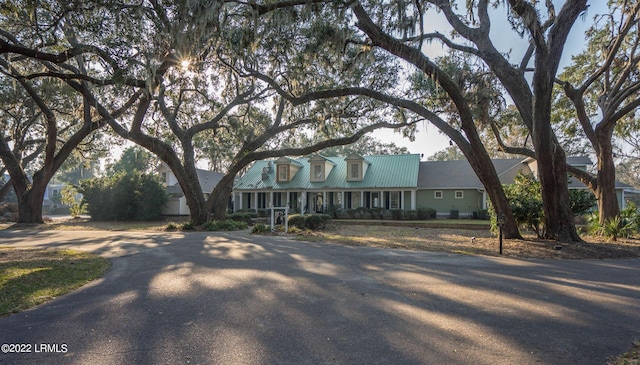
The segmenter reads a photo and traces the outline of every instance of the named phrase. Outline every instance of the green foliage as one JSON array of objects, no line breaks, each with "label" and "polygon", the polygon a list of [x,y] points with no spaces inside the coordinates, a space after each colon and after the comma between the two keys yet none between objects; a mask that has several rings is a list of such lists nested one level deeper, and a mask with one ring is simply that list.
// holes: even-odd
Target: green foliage
[{"label": "green foliage", "polygon": [[332,217],[326,214],[311,214],[305,216],[305,227],[309,229],[314,230],[324,228],[326,227],[326,222],[328,222],[331,218]]},{"label": "green foliage", "polygon": [[591,191],[585,190],[569,189],[569,198],[570,202],[571,210],[576,216],[581,216],[589,211],[597,204],[597,200],[595,196]]},{"label": "green foliage", "polygon": [[148,172],[152,170],[157,160],[151,153],[139,146],[134,146],[124,150],[120,159],[107,169],[113,173],[126,172],[132,172],[136,171],[141,172]]},{"label": "green foliage", "polygon": [[303,229],[305,228],[306,224],[305,216],[298,214],[292,214],[288,216],[288,223],[289,227],[294,226],[298,228]]},{"label": "green foliage", "polygon": [[63,188],[61,192],[61,202],[66,205],[69,206],[69,210],[72,217],[76,218],[80,215],[87,212],[83,203],[82,205],[82,200],[78,201],[75,196],[78,195],[78,191],[76,187],[70,184],[66,184]]},{"label": "green foliage", "polygon": [[418,208],[417,211],[417,218],[420,220],[435,219],[436,217],[436,212],[434,209],[430,208]]},{"label": "green foliage", "polygon": [[391,209],[390,212],[393,220],[402,220],[404,215],[404,211],[400,209]]},{"label": "green foliage", "polygon": [[309,214],[307,215],[293,214],[288,216],[288,221],[289,227],[296,227],[299,229],[303,229],[307,228],[313,230],[317,229],[324,228],[329,220],[331,220],[331,216],[327,214]]},{"label": "green foliage", "polygon": [[255,225],[254,226],[251,231],[252,234],[260,234],[270,232],[270,228],[264,224],[260,223]]},{"label": "green foliage", "polygon": [[360,219],[364,218],[364,216],[367,212],[367,208],[365,207],[359,207],[355,209],[356,214],[357,214]]},{"label": "green foliage", "polygon": [[526,175],[519,172],[514,179],[514,183],[502,186],[512,209],[514,217],[518,225],[524,225],[536,233],[540,237],[542,233],[542,229],[541,225],[543,221],[543,208],[540,182],[531,175]]},{"label": "green foliage", "polygon": [[203,229],[209,231],[234,231],[247,229],[248,225],[245,221],[238,221],[227,219],[228,220],[212,221],[207,222],[203,225]]},{"label": "green foliage", "polygon": [[93,220],[153,220],[159,218],[162,207],[167,203],[168,197],[164,187],[156,176],[139,172],[121,173],[111,176],[82,181],[79,190],[83,195],[82,204],[86,206],[87,211]]},{"label": "green foliage", "polygon": [[246,223],[250,225],[252,222],[253,217],[257,218],[257,216],[255,213],[251,214],[252,213],[235,212],[229,216],[230,219],[236,221],[241,221]]},{"label": "green foliage", "polygon": [[331,215],[333,217],[331,218],[337,219],[342,212],[343,211],[342,206],[341,204],[331,204],[327,206],[327,214]]},{"label": "green foliage", "polygon": [[418,213],[418,211],[416,210],[408,210],[406,211],[405,212],[405,218],[408,220],[413,220],[417,219]]},{"label": "green foliage", "polygon": [[610,238],[614,243],[620,237],[628,237],[633,233],[635,229],[635,224],[631,221],[627,221],[618,216],[608,219],[601,225],[597,220],[597,215],[596,218],[595,223],[591,219],[590,231],[594,234]]},{"label": "green foliage", "polygon": [[194,230],[195,228],[195,226],[193,222],[189,221],[190,222],[185,222],[183,223],[179,226],[180,230],[189,231]]},{"label": "green foliage", "polygon": [[370,208],[368,211],[371,217],[371,219],[383,219],[384,211],[384,209],[379,207],[373,207],[375,208]]}]

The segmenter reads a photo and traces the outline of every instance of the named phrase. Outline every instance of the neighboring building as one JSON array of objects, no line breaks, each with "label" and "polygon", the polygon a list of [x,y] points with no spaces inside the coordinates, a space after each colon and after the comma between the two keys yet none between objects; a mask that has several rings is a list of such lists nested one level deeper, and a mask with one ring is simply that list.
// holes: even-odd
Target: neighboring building
[{"label": "neighboring building", "polygon": [[[467,160],[421,162],[419,155],[412,154],[400,155],[361,156],[355,154],[347,157],[324,157],[320,155],[295,159],[283,157],[273,161],[258,161],[234,184],[233,195],[234,210],[261,210],[273,207],[288,207],[297,212],[322,212],[329,205],[340,205],[345,209],[354,209],[359,207],[410,210],[421,208],[434,208],[439,217],[457,216],[462,217],[472,217],[487,209],[488,197],[482,184]],[[518,172],[537,175],[537,165],[535,159],[497,159],[492,161],[502,184],[511,184]],[[585,169],[593,163],[586,157],[572,157],[567,159],[568,164]],[[621,209],[625,206],[625,191],[631,191],[630,186],[620,183],[616,184]],[[570,189],[587,189],[584,184],[570,177]]]},{"label": "neighboring building", "polygon": [[61,194],[64,184],[49,184],[46,188],[44,197],[43,202],[43,212],[46,214],[54,214],[58,208],[66,207],[67,206],[61,203]]},{"label": "neighboring building", "polygon": [[[165,184],[169,198],[167,205],[164,208],[161,213],[163,215],[188,215],[190,214],[186,199],[175,175],[169,167],[163,162],[156,170],[161,177],[161,181]],[[199,181],[206,200],[215,187],[225,174],[212,171],[197,169],[198,180]]]}]

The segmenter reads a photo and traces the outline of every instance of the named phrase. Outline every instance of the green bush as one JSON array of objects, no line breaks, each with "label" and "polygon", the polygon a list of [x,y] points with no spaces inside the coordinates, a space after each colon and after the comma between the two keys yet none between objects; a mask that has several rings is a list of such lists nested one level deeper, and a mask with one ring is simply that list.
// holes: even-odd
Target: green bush
[{"label": "green bush", "polygon": [[270,228],[264,224],[260,223],[253,226],[251,233],[254,234],[260,234],[270,232]]},{"label": "green bush", "polygon": [[417,210],[408,210],[406,211],[405,212],[405,218],[408,220],[413,220],[417,219],[418,215],[418,214]]},{"label": "green bush", "polygon": [[305,216],[298,214],[292,214],[288,216],[288,223],[289,227],[294,226],[298,228],[303,229],[305,228],[306,224]]},{"label": "green bush", "polygon": [[404,211],[399,209],[391,209],[390,211],[392,219],[395,220],[402,220],[404,215]]},{"label": "green bush", "polygon": [[342,214],[342,205],[340,204],[331,204],[327,206],[327,212],[332,218],[337,219],[340,214]]},{"label": "green bush", "polygon": [[364,218],[364,217],[368,210],[366,207],[359,207],[355,209],[355,211],[358,215],[360,219]]},{"label": "green bush", "polygon": [[81,205],[85,205],[88,213],[92,220],[153,220],[159,218],[162,207],[167,203],[168,199],[165,188],[156,176],[135,171],[133,172],[124,172],[105,177],[82,181],[80,185],[79,192],[83,194],[83,199]]},{"label": "green bush", "polygon": [[590,190],[585,190],[569,189],[569,197],[571,210],[575,216],[580,216],[592,210],[597,203],[597,200],[594,194]]},{"label": "green bush", "polygon": [[325,224],[323,219],[320,214],[311,214],[306,216],[305,217],[305,227],[314,230],[321,228],[324,228]]},{"label": "green bush", "polygon": [[195,226],[193,222],[189,221],[190,222],[185,222],[183,223],[179,226],[180,230],[190,231],[195,229]]},{"label": "green bush", "polygon": [[230,219],[226,219],[228,220],[212,221],[208,222],[203,225],[203,229],[209,231],[233,231],[247,229],[248,225],[245,221],[235,221]]},{"label": "green bush", "polygon": [[350,218],[355,219],[356,217],[357,212],[356,211],[352,209],[349,209],[345,211]]},{"label": "green bush", "polygon": [[430,208],[418,208],[417,211],[417,218],[420,220],[435,219],[436,217],[436,212],[434,209]]},{"label": "green bush", "polygon": [[[244,222],[250,225],[252,222],[252,214],[248,213],[237,212],[230,215],[229,214],[229,219],[236,221]],[[257,214],[256,217],[257,219]]]}]

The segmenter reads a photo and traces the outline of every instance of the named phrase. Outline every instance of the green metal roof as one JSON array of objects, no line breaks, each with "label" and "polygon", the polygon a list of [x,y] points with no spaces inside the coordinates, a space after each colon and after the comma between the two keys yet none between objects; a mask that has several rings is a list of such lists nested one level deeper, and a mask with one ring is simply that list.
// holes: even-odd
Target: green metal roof
[{"label": "green metal roof", "polygon": [[413,188],[417,187],[420,158],[419,154],[406,154],[402,155],[391,155],[363,156],[368,165],[363,181],[347,181],[347,163],[344,157],[326,157],[326,159],[335,164],[325,182],[311,182],[309,158],[292,159],[302,166],[290,182],[276,182],[276,167],[275,162],[271,160],[273,167],[266,179],[262,179],[263,168],[268,168],[268,161],[257,161],[234,185],[234,190],[263,190],[267,189],[278,190],[348,189],[400,188]]}]

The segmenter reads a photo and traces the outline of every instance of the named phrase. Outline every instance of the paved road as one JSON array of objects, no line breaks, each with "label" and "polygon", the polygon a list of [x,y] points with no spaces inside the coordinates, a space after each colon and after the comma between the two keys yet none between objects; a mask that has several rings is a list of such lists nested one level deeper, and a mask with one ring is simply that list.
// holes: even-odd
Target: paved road
[{"label": "paved road", "polygon": [[[211,234],[193,233],[30,232],[0,231],[1,245],[74,247],[110,256],[113,266],[102,279],[42,306],[0,320],[0,343],[23,343],[32,346],[29,354],[0,354],[0,363],[15,364],[454,364],[604,364],[607,357],[622,353],[640,334],[640,260],[524,260],[350,247],[316,243],[303,243],[276,237],[257,237],[244,233]],[[44,344],[58,345],[59,353],[34,352]]]}]

